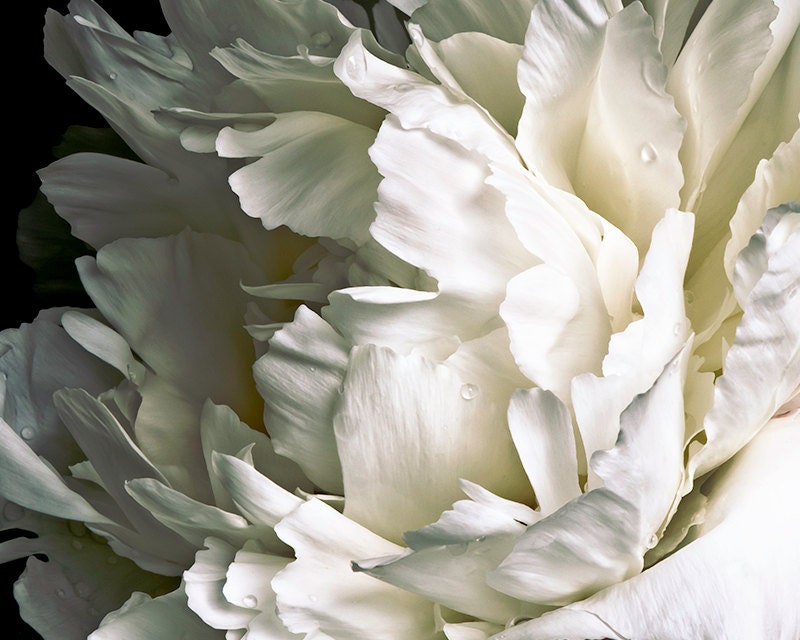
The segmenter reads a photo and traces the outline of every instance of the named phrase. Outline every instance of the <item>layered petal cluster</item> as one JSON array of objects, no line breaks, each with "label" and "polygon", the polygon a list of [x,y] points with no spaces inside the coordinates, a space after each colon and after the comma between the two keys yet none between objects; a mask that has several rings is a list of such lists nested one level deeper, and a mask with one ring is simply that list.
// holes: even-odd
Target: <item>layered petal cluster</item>
[{"label": "layered petal cluster", "polygon": [[126,34],[90,0],[77,0],[68,17],[48,17],[48,57],[128,144],[137,159],[87,153],[68,156],[42,172],[44,192],[77,235],[99,251],[77,261],[81,279],[96,308],[44,310],[33,324],[0,334],[2,526],[35,533],[0,544],[2,559],[32,556],[15,590],[23,617],[46,638],[145,639],[184,637],[235,640],[706,638],[795,638],[799,632],[800,515],[792,487],[800,449],[800,83],[798,79],[800,7],[789,0],[676,1],[562,0],[380,0],[368,12],[355,2],[169,0],[162,4],[173,35]]}]

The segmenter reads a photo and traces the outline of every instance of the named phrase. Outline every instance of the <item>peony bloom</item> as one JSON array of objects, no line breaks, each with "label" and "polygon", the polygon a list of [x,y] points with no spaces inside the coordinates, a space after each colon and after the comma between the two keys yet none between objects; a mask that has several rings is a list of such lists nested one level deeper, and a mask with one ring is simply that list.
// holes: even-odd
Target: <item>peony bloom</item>
[{"label": "peony bloom", "polygon": [[[6,376],[0,409],[2,525],[34,533],[0,545],[2,559],[32,556],[14,591],[24,618],[46,638],[398,639],[795,638],[800,631],[796,594],[800,591],[800,515],[792,488],[800,453],[800,159],[797,4],[786,0],[694,2],[403,0],[377,3],[370,15],[353,2],[168,0],[162,5],[174,34],[129,36],[90,0],[77,0],[68,17],[49,16],[46,47],[50,60],[105,117],[137,158],[72,154],[42,172],[43,191],[76,235],[98,251],[77,261],[81,280],[96,308],[46,310],[31,324],[0,334],[0,367]],[[394,8],[405,14],[408,47]]]}]

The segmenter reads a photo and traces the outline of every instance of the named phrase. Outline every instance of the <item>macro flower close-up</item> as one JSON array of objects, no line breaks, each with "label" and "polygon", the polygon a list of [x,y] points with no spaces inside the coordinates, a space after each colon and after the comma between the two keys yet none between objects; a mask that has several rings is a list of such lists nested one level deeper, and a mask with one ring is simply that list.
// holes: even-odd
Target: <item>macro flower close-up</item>
[{"label": "macro flower close-up", "polygon": [[761,640],[800,638],[800,507],[797,500],[800,425],[800,2],[778,0],[160,0],[168,35],[125,29],[94,0],[72,0],[64,14],[51,8],[44,19],[44,57],[77,95],[103,117],[102,127],[71,126],[49,165],[40,168],[41,194],[20,214],[16,242],[47,308],[0,336],[0,561],[27,560],[12,589],[22,619],[45,640]]}]

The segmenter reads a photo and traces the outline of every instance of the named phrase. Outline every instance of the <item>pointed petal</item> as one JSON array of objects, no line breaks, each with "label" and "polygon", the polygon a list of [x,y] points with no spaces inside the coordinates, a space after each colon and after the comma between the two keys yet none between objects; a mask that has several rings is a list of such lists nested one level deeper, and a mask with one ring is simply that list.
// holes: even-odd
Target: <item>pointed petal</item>
[{"label": "pointed petal", "polygon": [[296,462],[313,483],[332,493],[342,493],[341,469],[331,421],[346,368],[349,344],[317,315],[302,305],[296,313],[294,321],[275,333],[270,343],[270,351],[255,363],[254,375],[259,392],[270,401],[266,405],[264,419],[276,452]]},{"label": "pointed petal", "polygon": [[571,417],[568,408],[553,394],[541,389],[517,390],[512,397],[508,412],[509,428],[524,468],[534,490],[542,515],[548,515],[581,494],[578,479],[577,452]]},{"label": "pointed petal", "polygon": [[581,495],[551,515],[529,527],[497,570],[488,575],[488,584],[497,590],[527,601],[549,604],[565,604],[634,575],[642,569],[644,552],[658,541],[657,534],[672,508],[683,479],[684,416],[682,399],[689,345],[667,367],[651,390],[637,398],[622,415],[620,435],[613,449],[596,453],[592,459],[593,470],[605,480],[605,487]]},{"label": "pointed petal", "polygon": [[436,637],[433,603],[363,574],[352,572],[350,561],[360,558],[397,554],[401,548],[381,538],[317,500],[312,500],[298,507],[275,528],[278,535],[295,549],[297,559],[271,581],[277,597],[278,616],[292,633],[317,634],[337,640],[392,640],[398,637],[432,640]]}]

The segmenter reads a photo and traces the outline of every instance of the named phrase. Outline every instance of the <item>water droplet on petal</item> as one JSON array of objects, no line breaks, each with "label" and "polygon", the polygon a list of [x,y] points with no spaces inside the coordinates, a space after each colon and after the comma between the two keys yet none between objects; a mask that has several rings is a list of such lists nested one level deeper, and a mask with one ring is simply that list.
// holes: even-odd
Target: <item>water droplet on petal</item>
[{"label": "water droplet on petal", "polygon": [[682,330],[682,324],[680,323],[675,323],[673,326],[673,335],[675,336],[679,336]]},{"label": "water droplet on petal", "polygon": [[317,602],[318,599],[317,596],[313,595],[309,594],[311,595],[308,595],[308,600],[313,603]]},{"label": "water droplet on petal", "polygon": [[80,537],[87,535],[87,529],[85,525],[81,522],[75,521],[68,521],[68,528],[71,534],[75,536]]},{"label": "water droplet on petal", "polygon": [[20,432],[21,437],[26,440],[31,440],[35,435],[35,430],[31,427],[24,427]]},{"label": "water droplet on petal", "polygon": [[477,543],[480,543],[486,540],[486,536],[484,535],[476,537],[474,541]]},{"label": "water droplet on petal", "polygon": [[314,33],[311,37],[311,42],[315,45],[319,47],[325,47],[331,43],[332,39],[331,35],[325,31]]},{"label": "water droplet on petal", "polygon": [[303,44],[299,44],[296,48],[297,53],[300,57],[307,58],[308,58],[309,54],[309,47]]},{"label": "water droplet on petal", "polygon": [[478,396],[479,392],[479,389],[477,385],[469,383],[461,385],[460,393],[461,397],[465,400],[471,400]]},{"label": "water droplet on petal", "polygon": [[684,293],[684,297],[685,303],[691,305],[694,301],[695,297],[693,292],[687,289]]},{"label": "water droplet on petal", "polygon": [[310,366],[309,369],[309,371],[313,373],[316,372],[316,367],[312,366]]},{"label": "water droplet on petal", "polygon": [[83,544],[79,541],[77,540],[73,540],[71,544],[73,548],[77,550],[81,550],[83,548]]},{"label": "water droplet on petal", "polygon": [[91,593],[91,588],[86,583],[80,582],[75,585],[75,589],[77,593],[80,597],[85,598]]},{"label": "water droplet on petal", "polygon": [[656,150],[651,143],[646,143],[641,147],[640,152],[640,157],[643,162],[649,164],[653,162],[657,159],[658,155]]},{"label": "water droplet on petal", "polygon": [[258,603],[258,598],[254,595],[250,594],[243,597],[242,600],[242,605],[247,608],[253,608],[257,607]]},{"label": "water droplet on petal", "polygon": [[657,535],[656,534],[652,534],[649,538],[647,542],[647,548],[650,549],[654,548],[658,543],[659,540]]},{"label": "water droplet on petal", "polygon": [[3,508],[2,514],[4,519],[11,522],[20,520],[25,514],[25,509],[21,506],[15,503],[11,502],[7,502]]},{"label": "water droplet on petal", "polygon": [[113,81],[117,79],[118,75],[116,72],[110,72],[108,78]]},{"label": "water droplet on petal", "polygon": [[361,82],[364,78],[366,74],[366,59],[363,51],[357,51],[357,52],[348,57],[345,63],[345,69],[347,74],[356,82]]},{"label": "water droplet on petal", "polygon": [[57,589],[56,591],[56,595],[60,598],[62,598],[62,599],[66,597],[66,593],[65,590],[61,589]]}]

